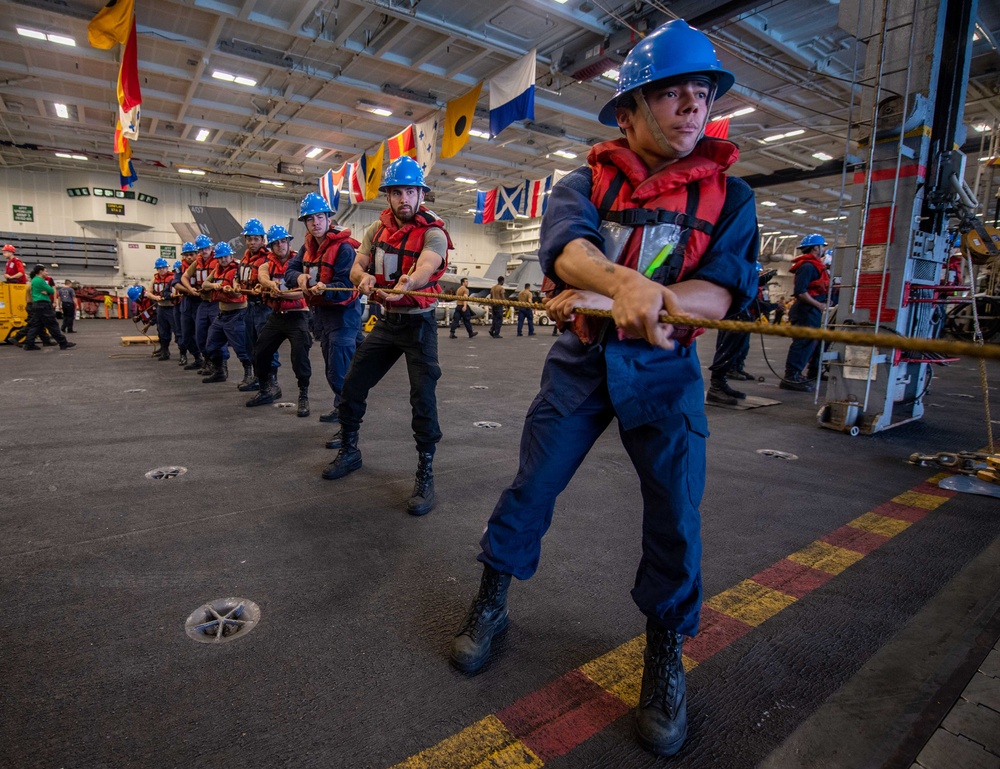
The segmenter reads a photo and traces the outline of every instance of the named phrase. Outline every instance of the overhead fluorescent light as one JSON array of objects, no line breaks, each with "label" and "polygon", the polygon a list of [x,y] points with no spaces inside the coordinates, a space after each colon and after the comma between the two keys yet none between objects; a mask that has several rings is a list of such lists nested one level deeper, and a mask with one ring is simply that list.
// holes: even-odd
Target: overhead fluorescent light
[{"label": "overhead fluorescent light", "polygon": [[759,141],[763,143],[770,143],[782,139],[794,137],[805,133],[805,129],[797,129],[789,132],[771,135]]},{"label": "overhead fluorescent light", "polygon": [[807,210],[798,208],[792,210],[793,215],[794,214],[801,215],[807,214]]},{"label": "overhead fluorescent light", "polygon": [[236,76],[224,71],[215,70],[212,74],[213,78],[221,80],[228,82],[235,82]]},{"label": "overhead fluorescent light", "polygon": [[56,113],[59,118],[65,119],[69,119],[69,114],[68,109],[65,104],[59,103],[54,103],[54,108]]},{"label": "overhead fluorescent light", "polygon": [[987,157],[982,157],[978,158],[979,162],[988,162],[994,159],[994,157],[992,156],[985,156]]},{"label": "overhead fluorescent light", "polygon": [[559,157],[567,159],[575,159],[578,154],[564,150],[557,150],[551,154],[553,154]]},{"label": "overhead fluorescent light", "polygon": [[991,126],[985,123],[981,123],[973,125],[973,129],[977,132],[983,133],[991,130]]},{"label": "overhead fluorescent light", "polygon": [[235,83],[249,87],[253,87],[257,85],[257,81],[246,77],[238,76],[233,79]]},{"label": "overhead fluorescent light", "polygon": [[283,187],[285,183],[280,181],[261,179],[260,182],[262,184],[271,185],[277,187]]},{"label": "overhead fluorescent light", "polygon": [[42,40],[42,41],[46,40],[46,33],[28,28],[16,27],[17,32],[19,35],[34,39]]},{"label": "overhead fluorescent light", "polygon": [[187,174],[191,175],[204,176],[206,172],[200,169],[180,168],[179,167],[178,172],[182,174]]},{"label": "overhead fluorescent light", "polygon": [[66,35],[51,33],[46,33],[41,31],[23,27],[15,27],[19,35],[33,39],[52,42],[57,44],[75,47],[76,43],[74,38]]},{"label": "overhead fluorescent light", "polygon": [[812,157],[822,161],[829,161],[833,159],[833,156],[823,152],[817,152],[812,154]]},{"label": "overhead fluorescent light", "polygon": [[619,70],[615,69],[610,69],[603,72],[601,76],[605,78],[613,81],[618,82],[620,75]]},{"label": "overhead fluorescent light", "polygon": [[356,104],[356,109],[374,114],[378,116],[387,117],[393,115],[392,111],[385,107],[365,100],[358,100]]},{"label": "overhead fluorescent light", "polygon": [[470,178],[462,176],[456,176],[454,180],[461,183],[470,184],[477,184],[477,180]]},{"label": "overhead fluorescent light", "polygon": [[772,201],[760,201],[760,205],[767,207],[774,207],[778,204]]},{"label": "overhead fluorescent light", "polygon": [[478,209],[476,208],[470,208],[466,210],[469,213],[478,213]]},{"label": "overhead fluorescent light", "polygon": [[210,129],[200,129],[195,137],[195,141],[200,142],[206,141],[210,134]]},{"label": "overhead fluorescent light", "polygon": [[559,4],[564,4],[569,0],[555,0],[553,1]]},{"label": "overhead fluorescent light", "polygon": [[470,129],[469,134],[471,136],[479,138],[488,139],[489,137],[489,133],[478,129]]},{"label": "overhead fluorescent light", "polygon": [[730,113],[712,118],[711,122],[739,117],[752,113],[757,110],[753,107],[745,107]]},{"label": "overhead fluorescent light", "polygon": [[89,160],[88,156],[84,155],[73,154],[71,157],[75,160],[80,160],[84,161]]},{"label": "overhead fluorescent light", "polygon": [[823,221],[827,222],[832,221],[836,221],[840,220],[847,219],[847,215],[841,215],[839,216],[835,216],[823,218],[822,222]]},{"label": "overhead fluorescent light", "polygon": [[324,150],[318,147],[312,149],[306,153],[306,158],[313,159],[320,155]]},{"label": "overhead fluorescent light", "polygon": [[68,153],[67,153],[58,152],[54,153],[56,157],[67,159],[71,159],[72,155]]}]

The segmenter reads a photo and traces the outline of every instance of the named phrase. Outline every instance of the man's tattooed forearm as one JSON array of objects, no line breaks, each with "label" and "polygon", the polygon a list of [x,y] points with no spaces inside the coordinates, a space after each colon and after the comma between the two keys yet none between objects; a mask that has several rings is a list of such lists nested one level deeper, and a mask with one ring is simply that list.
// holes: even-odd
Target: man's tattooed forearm
[{"label": "man's tattooed forearm", "polygon": [[614,273],[614,266],[598,248],[588,241],[584,241],[583,247],[587,255],[594,261],[599,263],[603,268],[606,273]]}]

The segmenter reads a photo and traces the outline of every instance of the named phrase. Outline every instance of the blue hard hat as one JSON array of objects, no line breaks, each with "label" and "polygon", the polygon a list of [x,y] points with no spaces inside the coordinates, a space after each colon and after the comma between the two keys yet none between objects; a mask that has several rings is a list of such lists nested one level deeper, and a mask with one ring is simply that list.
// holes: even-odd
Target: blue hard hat
[{"label": "blue hard hat", "polygon": [[127,292],[128,299],[133,302],[136,302],[141,296],[144,290],[142,286],[137,285],[128,287]]},{"label": "blue hard hat", "polygon": [[827,245],[824,237],[821,234],[815,233],[813,234],[809,234],[804,237],[798,247],[800,249],[806,249],[815,246],[825,246]]},{"label": "blue hard hat", "polygon": [[259,219],[251,218],[246,223],[243,230],[242,235],[247,236],[265,236],[266,234],[262,223]]},{"label": "blue hard hat", "polygon": [[155,269],[166,268],[169,266],[168,261],[162,257],[155,260],[154,265]]},{"label": "blue hard hat", "polygon": [[615,111],[618,97],[637,88],[657,81],[689,75],[706,75],[716,84],[714,98],[718,99],[730,89],[735,81],[735,76],[723,68],[709,39],[705,34],[691,27],[684,20],[676,19],[661,25],[633,48],[620,68],[617,92],[613,98],[604,105],[597,118],[601,124],[616,127]]},{"label": "blue hard hat", "polygon": [[177,271],[181,270],[183,267],[182,261],[178,260],[174,262],[173,268],[176,272]]},{"label": "blue hard hat", "polygon": [[320,213],[332,214],[334,211],[324,197],[317,193],[313,192],[306,195],[300,205],[300,210],[299,221],[303,221],[308,216]]},{"label": "blue hard hat", "polygon": [[193,253],[197,251],[198,247],[194,243],[190,242],[184,242],[181,248],[181,254]]},{"label": "blue hard hat", "polygon": [[267,246],[279,240],[286,239],[292,239],[287,229],[280,225],[272,225],[267,231],[266,240]]},{"label": "blue hard hat", "polygon": [[229,244],[225,242],[219,242],[214,247],[214,255],[216,258],[231,257],[235,254]]},{"label": "blue hard hat", "polygon": [[211,239],[207,236],[203,234],[199,234],[194,241],[195,249],[198,250],[212,247],[212,243]]},{"label": "blue hard hat", "polygon": [[430,187],[426,185],[422,168],[416,161],[408,156],[402,156],[390,164],[386,170],[379,192],[384,192],[391,187],[405,186],[421,188],[425,191],[430,191]]}]

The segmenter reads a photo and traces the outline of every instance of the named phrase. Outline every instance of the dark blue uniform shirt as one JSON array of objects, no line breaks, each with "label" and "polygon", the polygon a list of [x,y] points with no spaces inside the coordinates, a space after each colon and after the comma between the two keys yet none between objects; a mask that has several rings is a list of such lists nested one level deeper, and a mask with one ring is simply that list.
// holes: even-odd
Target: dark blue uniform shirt
[{"label": "dark blue uniform shirt", "polygon": [[[540,394],[562,414],[570,414],[605,381],[618,418],[626,430],[678,413],[699,416],[703,424],[704,392],[695,344],[670,350],[660,349],[641,339],[619,340],[613,330],[601,345],[584,345],[574,333],[563,333],[550,352],[543,371]],[[709,281],[728,289],[733,296],[730,314],[745,309],[756,294],[759,239],[753,194],[748,185],[736,177],[727,177],[725,201],[707,249],[696,269],[684,278]],[[555,272],[555,261],[567,243],[582,237],[604,251],[598,211],[591,201],[591,170],[585,166],[564,177],[552,190],[541,228],[539,260],[544,273],[559,285],[564,285]]]}]

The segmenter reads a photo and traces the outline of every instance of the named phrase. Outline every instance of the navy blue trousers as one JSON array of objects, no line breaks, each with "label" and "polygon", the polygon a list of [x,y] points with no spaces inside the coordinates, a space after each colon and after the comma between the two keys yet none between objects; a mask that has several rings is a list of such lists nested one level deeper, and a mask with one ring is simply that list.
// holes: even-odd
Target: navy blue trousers
[{"label": "navy blue trousers", "polygon": [[180,347],[180,334],[177,328],[177,319],[176,308],[172,306],[159,306],[157,309],[157,324],[158,340],[161,351],[168,351],[169,346],[173,337],[177,336],[178,347]]},{"label": "navy blue trousers", "polygon": [[[670,629],[691,636],[696,635],[702,598],[700,516],[699,507],[705,484],[707,423],[703,415],[676,414],[627,431],[619,426],[620,439],[638,474],[643,501],[642,552],[631,596],[642,613]],[[521,436],[519,468],[512,485],[501,494],[481,541],[480,561],[524,581],[538,570],[542,538],[550,526],[556,498],[566,487],[589,451],[616,415],[605,386],[600,387],[571,415],[563,416],[539,395],[529,409]]]},{"label": "navy blue trousers", "polygon": [[237,309],[218,313],[212,322],[207,335],[206,356],[215,363],[229,359],[228,346],[232,347],[238,360],[245,365],[251,364],[251,360],[247,353],[245,338],[245,309]]},{"label": "navy blue trousers", "polygon": [[520,308],[517,310],[518,314],[517,335],[522,337],[522,329],[525,321],[527,319],[529,336],[534,334],[534,330],[533,311],[526,309]]},{"label": "navy blue trousers", "polygon": [[[197,308],[195,323],[195,338],[198,349],[205,355],[209,355],[210,351],[208,344],[209,330],[218,315],[218,302],[209,302],[201,300]],[[230,357],[228,347],[222,344],[222,359],[227,361]],[[245,329],[243,336],[245,341]]]},{"label": "navy blue trousers", "polygon": [[[786,360],[786,376],[790,374],[801,374],[809,366],[814,372],[817,365],[819,342],[815,340],[805,339],[794,339],[789,348]],[[820,328],[822,324],[822,312],[815,308],[800,308],[801,302],[797,301],[789,314],[790,325],[814,328]]]},{"label": "navy blue trousers", "polygon": [[436,383],[442,374],[438,359],[437,328],[433,310],[408,316],[387,311],[358,348],[344,382],[339,405],[340,424],[344,430],[355,431],[359,429],[367,407],[366,401],[370,390],[385,376],[401,355],[405,357],[410,386],[411,423],[417,450],[433,454],[441,436],[436,407]]},{"label": "navy blue trousers", "polygon": [[198,344],[196,330],[197,312],[203,301],[198,297],[185,295],[180,306],[182,334],[187,351],[191,352],[198,356],[203,355],[203,350]]},{"label": "navy blue trousers", "polygon": [[356,350],[363,308],[359,301],[343,309],[318,307],[313,309],[313,333],[320,345],[324,361],[326,378],[335,396],[340,396],[343,390],[344,382]]}]

